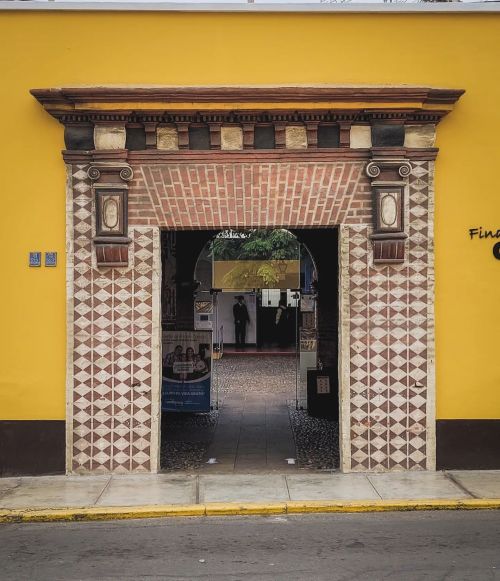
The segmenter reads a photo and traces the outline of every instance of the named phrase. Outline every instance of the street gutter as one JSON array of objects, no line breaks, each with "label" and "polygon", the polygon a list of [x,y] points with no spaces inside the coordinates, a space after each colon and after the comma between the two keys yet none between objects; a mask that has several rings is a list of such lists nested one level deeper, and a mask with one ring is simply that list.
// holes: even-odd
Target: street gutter
[{"label": "street gutter", "polygon": [[48,509],[34,509],[0,510],[0,523],[70,522],[177,517],[189,517],[271,515],[323,513],[403,512],[414,511],[459,510],[500,510],[500,499],[480,499],[472,498],[457,500],[453,499],[354,501],[304,501],[241,503],[213,503],[182,505],[162,505],[123,507],[103,507]]}]

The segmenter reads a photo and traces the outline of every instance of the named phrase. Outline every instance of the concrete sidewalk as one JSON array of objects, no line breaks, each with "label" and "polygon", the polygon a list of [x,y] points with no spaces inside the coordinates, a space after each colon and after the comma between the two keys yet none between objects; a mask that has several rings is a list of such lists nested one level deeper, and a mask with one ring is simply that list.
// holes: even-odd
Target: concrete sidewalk
[{"label": "concrete sidewalk", "polygon": [[[416,504],[420,501],[445,501],[446,507],[451,508],[454,502],[462,506],[463,501],[478,499],[497,500],[500,507],[500,471],[451,471],[447,472],[421,472],[366,474],[319,473],[311,474],[249,474],[215,475],[176,473],[152,475],[108,476],[56,476],[9,478],[0,479],[0,510],[6,515],[21,511],[72,509],[95,509],[103,516],[108,508],[115,507],[130,508],[126,514],[133,513],[134,508],[156,507],[205,507],[212,504],[242,504],[290,503],[306,506],[320,506],[325,503],[333,503],[337,506],[353,503],[357,506],[383,506],[385,501],[405,507],[405,502]],[[194,508],[193,514],[199,512]]]}]

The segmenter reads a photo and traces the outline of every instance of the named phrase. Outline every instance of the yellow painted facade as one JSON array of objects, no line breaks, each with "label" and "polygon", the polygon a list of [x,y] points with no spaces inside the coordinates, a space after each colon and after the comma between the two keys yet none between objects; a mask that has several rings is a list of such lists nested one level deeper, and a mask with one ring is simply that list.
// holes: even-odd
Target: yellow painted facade
[{"label": "yellow painted facade", "polygon": [[[29,95],[30,88],[109,84],[241,85],[252,84],[402,84],[467,89],[454,110],[439,126],[437,145],[441,148],[436,167],[436,379],[437,419],[477,419],[500,418],[500,367],[498,355],[498,331],[500,327],[500,262],[492,257],[492,240],[469,240],[468,229],[481,226],[494,230],[500,227],[500,197],[496,181],[500,120],[500,87],[497,70],[500,59],[500,14],[400,14],[272,13],[30,12],[0,12],[2,137],[0,143],[2,165],[0,230],[3,254],[0,294],[1,325],[0,419],[64,419],[65,413],[65,171],[60,152],[63,147],[63,128]],[[58,251],[60,261],[56,268],[28,268],[28,251]]]}]

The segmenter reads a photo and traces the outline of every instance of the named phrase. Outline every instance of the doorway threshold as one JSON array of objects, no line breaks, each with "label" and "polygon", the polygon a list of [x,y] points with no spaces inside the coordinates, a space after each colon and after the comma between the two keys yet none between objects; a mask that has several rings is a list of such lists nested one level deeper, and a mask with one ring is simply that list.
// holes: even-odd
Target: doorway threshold
[{"label": "doorway threshold", "polygon": [[296,348],[265,347],[247,346],[244,347],[224,346],[224,355],[256,355],[260,356],[264,355],[275,356],[285,355],[286,356],[297,356]]}]

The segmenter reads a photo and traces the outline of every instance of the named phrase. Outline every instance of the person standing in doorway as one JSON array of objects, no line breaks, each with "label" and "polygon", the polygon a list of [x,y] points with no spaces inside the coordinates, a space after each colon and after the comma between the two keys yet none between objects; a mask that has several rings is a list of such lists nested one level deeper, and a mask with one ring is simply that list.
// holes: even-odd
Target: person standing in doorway
[{"label": "person standing in doorway", "polygon": [[248,311],[242,295],[235,296],[236,303],[233,307],[233,314],[235,329],[235,342],[237,347],[244,347],[246,343],[246,326],[250,321]]},{"label": "person standing in doorway", "polygon": [[279,347],[283,347],[286,346],[288,337],[288,312],[287,305],[285,300],[281,299],[278,307],[276,313],[275,323],[276,327],[276,334]]}]

